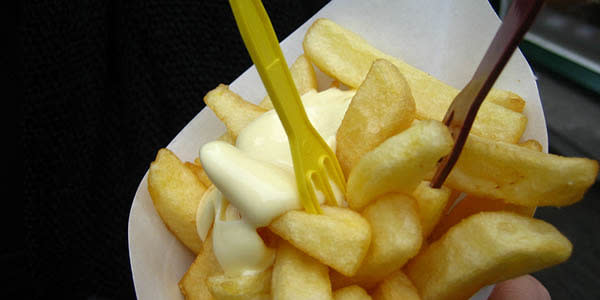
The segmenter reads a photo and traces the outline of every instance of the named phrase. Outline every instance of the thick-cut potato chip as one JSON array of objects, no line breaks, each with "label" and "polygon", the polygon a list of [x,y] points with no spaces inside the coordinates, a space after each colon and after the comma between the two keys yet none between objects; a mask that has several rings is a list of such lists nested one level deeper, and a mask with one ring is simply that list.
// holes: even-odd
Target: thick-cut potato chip
[{"label": "thick-cut potato chip", "polygon": [[206,188],[200,181],[194,172],[187,167],[175,154],[166,148],[163,148],[158,151],[155,161],[151,163],[148,174],[148,190],[155,208],[158,214],[169,230],[189,249],[196,254],[200,252],[202,248],[202,242],[197,233],[196,228],[196,213],[198,204]]},{"label": "thick-cut potato chip", "polygon": [[294,210],[286,213],[272,222],[269,227],[275,234],[288,241],[294,246],[328,266],[347,276],[354,275],[367,253],[371,240],[371,228],[368,222],[358,213],[346,208],[322,206],[323,214],[310,214],[304,211]]},{"label": "thick-cut potato chip", "polygon": [[410,195],[417,187],[426,174],[434,170],[439,159],[450,153],[453,145],[453,140],[446,126],[437,121],[429,120],[419,121],[404,131],[388,139],[377,147],[364,155],[352,170],[347,183],[347,200],[350,207],[359,211],[377,197],[388,192],[398,192]]},{"label": "thick-cut potato chip", "polygon": [[206,283],[206,279],[211,276],[224,273],[212,249],[212,233],[209,233],[203,248],[185,274],[179,283],[179,287],[186,300],[207,300],[214,299]]},{"label": "thick-cut potato chip", "polygon": [[450,173],[445,183],[448,187],[473,195],[485,198],[502,199],[506,202],[529,207],[544,206],[563,206],[572,204],[580,200],[588,188],[594,183],[598,173],[598,162],[584,158],[563,157],[556,155],[543,153],[512,144],[494,141],[476,136],[470,135],[456,164]]},{"label": "thick-cut potato chip", "polygon": [[364,289],[357,285],[350,286],[338,289],[333,292],[333,296],[334,300],[371,300],[371,297]]},{"label": "thick-cut potato chip", "polygon": [[374,300],[395,300],[399,299],[406,300],[419,300],[421,299],[416,288],[408,277],[400,270],[398,270],[382,281],[373,292],[372,296]]},{"label": "thick-cut potato chip", "polygon": [[275,263],[273,269],[271,291],[273,299],[281,300],[296,299],[300,300],[309,299],[332,299],[332,292],[327,267],[315,259],[307,255],[283,240],[277,250]]},{"label": "thick-cut potato chip", "polygon": [[364,82],[360,85],[347,110],[336,135],[337,144],[336,149],[336,154],[346,178],[349,174],[351,169],[365,153],[373,149],[390,137],[408,128],[412,123],[415,117],[415,104],[407,82],[394,65],[385,60],[375,60]]},{"label": "thick-cut potato chip", "polygon": [[509,212],[483,212],[471,216],[454,226],[438,240],[432,243],[407,265],[405,272],[419,291],[422,299],[466,299],[484,286],[521,275],[537,271],[565,261],[571,254],[572,246],[568,239],[551,225],[543,221]]},{"label": "thick-cut potato chip", "polygon": [[[444,117],[447,109],[459,91],[428,74],[396,58],[386,54],[370,45],[366,41],[356,34],[327,19],[317,19],[308,30],[303,43],[304,51],[320,70],[353,88],[358,88],[365,78],[373,62],[377,59],[385,59],[393,63],[405,77],[409,85],[416,104],[416,114],[418,119],[431,119],[441,121]],[[527,119],[522,113],[515,112],[499,104],[525,101],[513,93],[491,92],[480,108],[472,128],[472,133],[477,135],[496,140],[514,143],[518,142],[526,127]],[[495,100],[490,97],[509,97],[510,99]]]},{"label": "thick-cut potato chip", "polygon": [[215,300],[266,300],[270,299],[271,284],[272,276],[272,267],[259,273],[235,276],[231,276],[223,274],[209,276],[206,280],[206,284]]},{"label": "thick-cut potato chip", "polygon": [[423,237],[427,238],[439,222],[446,207],[452,191],[448,188],[444,186],[438,189],[432,188],[429,181],[422,181],[412,194],[412,196],[416,199],[420,218],[421,221]]},{"label": "thick-cut potato chip", "polygon": [[474,214],[485,211],[505,211],[514,212],[521,215],[531,217],[535,211],[535,207],[527,207],[509,203],[507,203],[499,199],[490,199],[482,198],[470,195],[467,195],[455,205],[448,207],[449,212],[444,213],[435,228],[430,237],[432,241],[439,239],[448,229],[457,224],[463,219]]},{"label": "thick-cut potato chip", "polygon": [[416,202],[412,197],[397,193],[389,193],[382,196],[366,207],[361,214],[371,224],[372,234],[371,245],[359,269],[353,277],[345,277],[335,272],[331,273],[332,286],[336,288],[354,284],[358,284],[368,289],[373,287],[380,281],[396,270],[402,267],[408,260],[416,255],[421,247],[423,238],[421,230],[421,223]]},{"label": "thick-cut potato chip", "polygon": [[205,95],[204,100],[205,104],[210,108],[225,125],[232,139],[235,140],[240,132],[252,121],[261,115],[267,110],[259,106],[245,100],[240,96],[230,90],[227,85],[221,84],[218,87],[212,90]]},{"label": "thick-cut potato chip", "polygon": [[[316,74],[312,64],[306,55],[302,54],[296,60],[290,67],[290,72],[298,92],[300,96],[311,90],[318,90],[318,84]],[[269,96],[267,95],[259,104],[259,106],[269,110],[274,108]]]}]

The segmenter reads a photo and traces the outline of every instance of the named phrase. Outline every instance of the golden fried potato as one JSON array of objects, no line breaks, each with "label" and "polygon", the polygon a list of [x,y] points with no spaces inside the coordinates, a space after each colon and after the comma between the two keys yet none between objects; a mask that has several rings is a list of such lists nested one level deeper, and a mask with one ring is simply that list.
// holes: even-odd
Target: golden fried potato
[{"label": "golden fried potato", "polygon": [[516,112],[523,113],[526,103],[519,95],[510,91],[495,89],[491,89],[486,97],[486,100],[502,106]]},{"label": "golden fried potato", "polygon": [[405,272],[419,291],[422,299],[467,299],[482,287],[497,282],[540,270],[565,261],[571,254],[572,246],[568,239],[551,225],[543,221],[509,212],[482,212],[471,216],[454,226],[438,240],[432,243],[407,265]]},{"label": "golden fried potato", "polygon": [[342,169],[347,178],[352,168],[366,152],[370,151],[390,137],[408,128],[412,123],[415,117],[415,104],[407,82],[394,65],[385,60],[376,60],[373,64],[363,83],[359,87],[348,108],[336,135],[337,144],[336,149],[336,154]]},{"label": "golden fried potato", "polygon": [[193,171],[205,188],[207,188],[212,185],[212,183],[203,169],[199,160],[197,160],[193,162],[186,162],[184,163],[186,167]]},{"label": "golden fried potato", "polygon": [[431,240],[437,240],[450,228],[461,221],[462,219],[480,212],[487,211],[505,211],[514,212],[521,215],[531,217],[535,211],[535,207],[527,207],[509,203],[507,203],[499,199],[482,198],[470,195],[467,195],[455,205],[447,208],[450,210],[442,216],[431,235]]},{"label": "golden fried potato", "polygon": [[[300,96],[307,92],[311,90],[318,90],[318,84],[316,74],[312,64],[306,55],[302,54],[296,60],[290,67],[290,72],[293,80]],[[273,109],[273,105],[268,95],[259,103],[259,106],[268,110]]]},{"label": "golden fried potato", "polygon": [[354,275],[367,253],[371,240],[371,228],[368,222],[358,213],[346,208],[322,206],[323,214],[310,214],[304,211],[294,210],[286,213],[272,222],[269,226],[270,230],[282,238],[288,241],[294,246],[328,266],[347,276]]},{"label": "golden fried potato", "polygon": [[411,194],[417,187],[426,174],[435,169],[439,159],[450,153],[453,145],[453,140],[447,128],[441,122],[430,120],[419,121],[404,131],[388,139],[377,147],[364,155],[352,170],[348,179],[346,196],[349,206],[355,210],[360,210],[377,197],[388,192],[396,192]]},{"label": "golden fried potato", "polygon": [[196,254],[200,252],[202,248],[202,242],[196,231],[196,213],[198,204],[206,188],[200,181],[193,171],[188,168],[173,152],[165,148],[161,148],[158,152],[155,160],[151,163],[148,174],[148,190],[155,208],[158,214],[169,230],[189,249]]},{"label": "golden fried potato", "polygon": [[407,300],[419,300],[421,299],[416,288],[408,277],[400,270],[398,270],[382,281],[373,292],[372,296],[374,300],[394,300],[398,299]]},{"label": "golden fried potato", "polygon": [[456,164],[450,173],[445,183],[449,187],[476,196],[487,198],[502,199],[506,202],[529,207],[544,206],[563,206],[572,204],[580,200],[588,188],[594,183],[598,173],[598,162],[584,158],[570,158],[531,150],[517,145],[489,140],[474,135],[470,135]]},{"label": "golden fried potato", "polygon": [[267,110],[243,99],[243,98],[230,90],[227,85],[221,84],[218,87],[212,90],[205,95],[204,100],[205,104],[209,107],[226,126],[231,139],[235,140],[240,132],[252,121],[261,115]]},{"label": "golden fried potato", "polygon": [[423,237],[427,238],[439,222],[446,207],[452,191],[448,188],[444,186],[438,189],[432,188],[431,189],[429,181],[422,181],[412,194],[412,196],[416,199],[422,228]]},{"label": "golden fried potato", "polygon": [[333,296],[334,300],[371,300],[371,297],[364,289],[357,285],[352,285],[342,288],[338,289],[333,292]]},{"label": "golden fried potato", "polygon": [[518,143],[518,145],[534,151],[542,152],[543,148],[541,144],[537,141],[533,139],[530,139],[523,142]]},{"label": "golden fried potato", "polygon": [[421,230],[421,223],[416,202],[412,197],[397,193],[389,193],[382,196],[366,207],[362,213],[363,217],[370,223],[372,231],[372,238],[370,247],[359,269],[353,277],[347,277],[335,272],[330,273],[333,288],[337,288],[354,284],[358,284],[368,289],[373,287],[380,281],[396,270],[400,268],[411,258],[417,254],[421,246],[423,238]]},{"label": "golden fried potato", "polygon": [[222,274],[210,276],[206,279],[206,284],[215,300],[257,300],[262,299],[266,300],[270,299],[271,284],[272,276],[272,267],[264,271],[255,274],[232,276]]},{"label": "golden fried potato", "polygon": [[185,274],[179,283],[179,287],[186,300],[203,300],[214,299],[206,283],[206,279],[211,276],[224,273],[216,258],[212,248],[212,233],[209,233],[203,248]]},{"label": "golden fried potato", "polygon": [[209,187],[213,184],[202,166],[201,162],[199,158],[197,158],[194,160],[194,164],[200,167],[200,168],[196,174],[199,178],[202,183],[207,187]]},{"label": "golden fried potato", "polygon": [[281,300],[296,299],[302,300],[307,299],[333,299],[332,294],[327,267],[315,259],[307,255],[283,240],[278,248],[273,270],[271,291],[273,299]]},{"label": "golden fried potato", "polygon": [[[459,91],[428,74],[396,58],[384,53],[367,43],[363,38],[352,32],[327,19],[317,19],[308,30],[303,42],[303,46],[305,53],[315,65],[325,73],[347,85],[353,88],[358,88],[365,78],[373,62],[377,59],[385,59],[393,63],[405,77],[409,85],[416,104],[416,114],[418,119],[431,119],[441,121],[444,117],[447,109]],[[479,109],[477,116],[472,128],[473,134],[496,140],[514,143],[518,142],[526,127],[527,119],[523,114],[500,105],[510,103],[511,107],[515,106],[512,102],[521,102],[524,106],[524,101],[514,93],[504,92],[491,92]],[[494,100],[499,96],[501,100]],[[508,100],[501,97],[510,97]]]}]

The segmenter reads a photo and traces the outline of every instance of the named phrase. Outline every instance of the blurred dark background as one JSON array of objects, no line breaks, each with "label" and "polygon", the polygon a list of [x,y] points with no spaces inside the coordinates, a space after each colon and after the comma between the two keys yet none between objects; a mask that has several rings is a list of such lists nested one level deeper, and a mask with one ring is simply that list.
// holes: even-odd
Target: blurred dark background
[{"label": "blurred dark background", "polygon": [[[229,83],[251,65],[226,1],[109,1],[87,0],[83,1],[21,1],[18,13],[18,39],[23,61],[18,73],[25,101],[23,125],[24,167],[24,216],[25,248],[9,243],[2,246],[2,265],[23,270],[28,287],[24,290],[14,275],[5,284],[10,295],[20,298],[36,299],[56,296],[67,299],[135,299],[128,256],[127,225],[130,206],[137,187],[158,149],[165,146],[204,106],[202,99],[205,93],[220,83]],[[581,84],[577,71],[558,70],[534,53],[526,53],[536,73],[548,124],[551,152],[571,156],[584,156],[600,160],[600,104],[595,76]],[[537,216],[552,223],[572,241],[575,247],[572,258],[562,265],[534,274],[549,290],[554,299],[599,299],[600,238],[596,230],[600,229],[600,187],[597,181],[582,201],[568,208],[539,208]],[[286,1],[263,1],[281,41],[321,8],[327,1]],[[598,11],[598,4],[579,5],[582,12]],[[492,1],[493,5],[500,14],[503,3]],[[598,30],[597,18],[591,18],[597,22],[586,22]]]}]

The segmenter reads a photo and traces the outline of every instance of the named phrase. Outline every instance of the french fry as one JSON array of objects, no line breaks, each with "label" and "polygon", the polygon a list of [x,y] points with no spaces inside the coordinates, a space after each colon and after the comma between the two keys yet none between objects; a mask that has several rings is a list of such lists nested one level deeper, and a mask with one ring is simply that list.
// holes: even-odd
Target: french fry
[{"label": "french fry", "polygon": [[272,275],[272,267],[266,270],[258,273],[244,275],[232,276],[220,274],[207,277],[206,284],[215,300],[257,300],[262,299],[266,300],[270,299],[270,295]]},{"label": "french fry", "polygon": [[463,219],[480,212],[489,211],[507,211],[516,213],[525,216],[532,217],[536,207],[528,207],[507,203],[499,199],[488,199],[476,197],[477,196],[467,195],[457,204],[447,208],[451,211],[442,215],[431,236],[431,240],[435,241],[445,233],[448,229],[457,224]]},{"label": "french fry", "polygon": [[332,294],[327,267],[315,259],[307,255],[283,240],[278,249],[275,263],[273,269],[271,292],[273,299],[283,300],[294,299],[304,300],[305,299],[332,299]]},{"label": "french fry", "polygon": [[432,243],[408,264],[405,271],[424,300],[435,299],[467,299],[482,287],[497,282],[540,270],[563,262],[571,255],[572,244],[557,230],[551,225],[543,221],[509,212],[482,212],[471,216],[454,226],[438,240]]},{"label": "french fry", "polygon": [[526,103],[519,95],[510,91],[495,89],[491,89],[488,94],[487,101],[490,101],[516,112],[523,113]]},{"label": "french fry", "polygon": [[444,186],[438,189],[430,188],[430,181],[422,181],[412,194],[412,196],[416,199],[422,228],[423,237],[427,238],[439,222],[446,207],[452,191],[448,188]]},{"label": "french fry", "polygon": [[158,214],[169,230],[189,249],[196,254],[200,252],[202,248],[202,242],[196,231],[196,212],[198,204],[206,188],[200,181],[193,171],[188,168],[173,152],[165,148],[161,148],[158,152],[155,160],[151,163],[148,174],[148,190],[155,208]]},{"label": "french fry", "polygon": [[[289,68],[292,78],[296,86],[299,95],[302,95],[307,92],[311,90],[318,90],[318,84],[315,71],[312,64],[306,55],[302,54],[296,60]],[[274,108],[269,96],[267,95],[259,104],[259,106],[268,110],[272,109]]]},{"label": "french fry", "polygon": [[211,180],[210,179],[204,170],[202,166],[201,162],[199,158],[197,158],[194,160],[194,164],[200,168],[195,170],[197,170],[196,174],[200,180],[206,187],[210,187],[212,184]]},{"label": "french fry", "polygon": [[324,264],[347,276],[352,276],[358,269],[367,253],[371,240],[371,228],[368,222],[358,213],[345,208],[322,206],[323,214],[310,214],[304,211],[295,210],[289,211],[269,224],[269,229],[276,234],[307,254],[315,258]]},{"label": "french fry", "polygon": [[[445,211],[439,222],[435,227],[435,229],[431,234],[430,238],[433,242],[438,239],[451,227],[459,222],[463,219],[471,215],[484,211],[511,211],[526,216],[533,216],[536,207],[528,207],[515,204],[507,203],[500,199],[481,198],[471,195],[466,195],[458,204],[448,203],[448,206]],[[520,146],[534,151],[541,152],[542,148],[541,144],[535,140],[528,140],[517,144]]]},{"label": "french fry", "polygon": [[453,141],[447,128],[441,122],[430,120],[416,122],[413,126],[398,134],[388,139],[377,147],[364,155],[352,170],[348,179],[346,196],[348,204],[353,210],[360,210],[377,197],[388,192],[396,192],[410,194],[416,189],[423,177],[434,169],[439,159],[451,152]]},{"label": "french fry", "polygon": [[369,295],[364,289],[357,285],[353,285],[351,286],[350,286],[335,290],[333,293],[333,296],[334,300],[369,300],[373,299]]},{"label": "french fry", "polygon": [[337,144],[336,152],[341,168],[347,178],[352,168],[366,152],[370,151],[388,138],[408,128],[412,123],[415,117],[415,104],[407,82],[394,65],[385,60],[375,60],[364,82],[360,85],[347,110],[336,135]]},{"label": "french fry", "polygon": [[235,140],[240,132],[244,128],[252,121],[261,115],[267,110],[259,106],[245,100],[240,96],[230,90],[227,85],[219,84],[216,88],[207,93],[204,98],[205,103],[217,116],[226,126],[231,139]]},{"label": "french fry", "polygon": [[[373,62],[377,59],[385,59],[393,63],[405,77],[409,85],[416,104],[416,114],[418,119],[431,119],[441,121],[444,117],[447,109],[459,91],[428,74],[396,58],[386,54],[375,48],[358,35],[327,19],[317,19],[308,30],[303,42],[303,46],[305,53],[315,65],[325,73],[347,85],[353,88],[358,88],[365,78]],[[518,142],[526,127],[527,119],[522,113],[511,110],[501,105],[509,102],[509,107],[524,106],[524,100],[520,99],[516,94],[508,92],[492,92],[481,106],[472,128],[473,134],[492,139],[513,143]]]},{"label": "french fry", "polygon": [[456,164],[444,184],[453,189],[484,198],[502,199],[506,202],[529,207],[544,206],[563,206],[572,204],[580,200],[588,188],[594,183],[598,173],[598,162],[584,158],[573,158],[543,153],[512,144],[494,141],[470,135]]},{"label": "french fry", "polygon": [[398,299],[407,300],[419,300],[421,299],[416,288],[408,277],[400,270],[398,270],[382,281],[373,292],[372,296],[374,300],[394,300]]},{"label": "french fry", "polygon": [[184,165],[194,173],[198,178],[203,186],[203,187],[207,188],[208,186],[206,185],[204,176],[206,176],[205,172],[204,171],[201,166],[202,165],[199,165],[194,162],[185,162]]},{"label": "french fry", "polygon": [[214,299],[205,280],[211,276],[224,273],[212,249],[212,233],[209,233],[203,248],[186,272],[178,284],[180,289],[186,300],[207,300]]},{"label": "french fry", "polygon": [[417,254],[421,246],[423,238],[416,200],[409,196],[396,193],[388,193],[379,198],[364,209],[362,215],[371,224],[372,234],[371,245],[359,269],[353,277],[347,277],[335,272],[330,273],[333,289],[340,287],[357,284],[368,289],[373,287],[380,281],[396,270],[400,268],[411,258]]}]

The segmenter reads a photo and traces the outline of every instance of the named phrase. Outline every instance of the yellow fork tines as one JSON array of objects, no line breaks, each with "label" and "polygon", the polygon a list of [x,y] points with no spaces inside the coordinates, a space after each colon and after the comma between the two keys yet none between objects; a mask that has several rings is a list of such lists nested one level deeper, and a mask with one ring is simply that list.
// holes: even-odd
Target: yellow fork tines
[{"label": "yellow fork tines", "polygon": [[310,213],[322,213],[315,191],[321,191],[325,196],[327,205],[337,205],[337,201],[330,183],[333,182],[344,195],[345,191],[345,179],[335,155],[327,144],[321,137],[309,121],[285,60],[269,18],[260,0],[230,0],[230,4],[242,38],[259,74],[285,130],[289,140],[295,175],[301,201],[306,211]]}]

